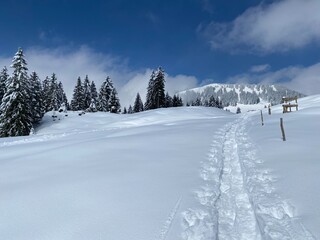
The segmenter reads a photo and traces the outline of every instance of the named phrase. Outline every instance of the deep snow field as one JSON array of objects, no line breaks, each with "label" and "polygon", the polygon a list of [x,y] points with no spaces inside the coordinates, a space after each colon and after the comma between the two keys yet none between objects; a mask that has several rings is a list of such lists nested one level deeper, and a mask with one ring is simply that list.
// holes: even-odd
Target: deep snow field
[{"label": "deep snow field", "polygon": [[[273,107],[271,116],[264,108],[264,127],[260,121],[260,111],[236,114],[217,109],[197,107],[162,109],[127,115],[118,115],[106,113],[87,113],[81,116],[70,111],[67,117],[61,115],[60,120],[52,121],[50,114],[45,116],[35,135],[24,137],[0,138],[0,239],[11,240],[155,240],[264,239],[320,239],[320,158],[320,95],[299,100],[299,111],[283,115],[279,106]],[[287,141],[282,142],[279,124],[279,117],[284,118]]]}]

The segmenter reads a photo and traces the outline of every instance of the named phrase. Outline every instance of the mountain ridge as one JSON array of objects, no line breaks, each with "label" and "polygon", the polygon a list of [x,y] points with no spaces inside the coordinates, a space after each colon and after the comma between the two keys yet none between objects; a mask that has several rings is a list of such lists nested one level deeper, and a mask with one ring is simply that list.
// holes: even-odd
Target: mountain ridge
[{"label": "mountain ridge", "polygon": [[216,99],[219,99],[224,107],[230,106],[235,106],[240,103],[241,104],[256,104],[262,102],[270,103],[272,105],[280,104],[283,97],[286,96],[290,97],[297,96],[298,98],[305,97],[306,95],[290,89],[281,85],[273,84],[268,85],[266,84],[228,84],[212,83],[207,85],[179,92],[178,94],[182,99],[185,104],[192,105],[195,101],[200,100],[201,104],[205,106],[212,96]]}]

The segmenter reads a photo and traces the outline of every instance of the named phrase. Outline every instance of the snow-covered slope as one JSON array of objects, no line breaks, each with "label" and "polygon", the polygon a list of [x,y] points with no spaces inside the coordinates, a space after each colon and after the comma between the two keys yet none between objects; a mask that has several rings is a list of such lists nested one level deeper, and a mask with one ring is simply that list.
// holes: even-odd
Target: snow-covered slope
[{"label": "snow-covered slope", "polygon": [[218,97],[222,102],[223,106],[236,106],[237,103],[244,104],[255,104],[261,102],[268,105],[269,102],[274,105],[280,103],[283,96],[294,96],[303,97],[304,95],[295,91],[289,89],[279,85],[264,85],[242,84],[220,84],[214,83],[211,84],[181,92],[178,93],[183,100],[185,104],[194,102],[197,98],[201,99],[203,105],[205,105],[205,101],[209,101],[209,97],[213,96],[217,99]]},{"label": "snow-covered slope", "polygon": [[[318,121],[320,113],[320,95],[299,100],[300,111],[282,115],[280,107],[273,107],[271,116],[265,114],[265,125],[261,127],[259,111],[236,115],[214,108],[192,107],[154,110],[130,115],[119,115],[104,113],[88,113],[79,117],[77,113],[69,113],[68,117],[61,115],[59,120],[53,122],[48,114],[34,136],[0,139],[0,239],[13,240],[27,239],[40,240],[52,239],[77,240],[97,239],[136,240],[170,240],[185,239],[189,240],[234,239],[309,239],[320,238],[320,211],[317,204],[320,200],[320,193],[318,188],[320,165],[317,159],[320,154],[317,139],[320,132]],[[287,136],[287,141],[282,143],[279,126],[279,117],[284,117]]]}]

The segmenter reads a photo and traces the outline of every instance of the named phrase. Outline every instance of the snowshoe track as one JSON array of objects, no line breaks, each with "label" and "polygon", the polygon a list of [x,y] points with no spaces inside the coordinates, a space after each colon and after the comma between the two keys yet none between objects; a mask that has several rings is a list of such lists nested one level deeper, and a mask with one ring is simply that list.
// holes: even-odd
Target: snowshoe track
[{"label": "snowshoe track", "polygon": [[257,158],[255,147],[250,141],[246,133],[245,128],[248,119],[248,115],[244,115],[243,117],[230,124],[225,125],[222,129],[217,131],[212,142],[210,151],[207,160],[202,163],[200,175],[204,182],[203,186],[195,193],[200,206],[196,209],[189,209],[183,212],[184,226],[183,239],[188,240],[233,240],[237,239],[250,240],[258,240],[262,239],[271,240],[284,240],[288,239],[297,240],[311,240],[316,239],[305,228],[298,218],[294,217],[294,209],[287,201],[283,201],[279,196],[274,193],[273,182],[276,180],[270,175],[269,171],[256,167],[263,162]]}]

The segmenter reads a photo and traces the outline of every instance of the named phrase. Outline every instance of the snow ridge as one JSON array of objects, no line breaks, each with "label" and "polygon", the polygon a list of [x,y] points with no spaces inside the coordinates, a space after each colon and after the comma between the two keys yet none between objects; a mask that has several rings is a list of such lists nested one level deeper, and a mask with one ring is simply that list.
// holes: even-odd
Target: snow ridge
[{"label": "snow ridge", "polygon": [[207,160],[202,163],[202,167],[200,175],[204,182],[200,190],[196,191],[196,196],[200,206],[196,209],[189,209],[183,213],[183,220],[184,231],[181,237],[186,240],[215,240],[220,239],[233,240],[237,239],[250,240],[261,240],[259,239],[276,240],[290,239],[297,240],[311,240],[315,239],[310,232],[308,232],[298,218],[294,216],[294,209],[288,202],[281,199],[278,195],[274,193],[273,182],[276,180],[270,175],[269,171],[257,168],[261,161],[257,158],[254,146],[249,140],[246,134],[245,127],[248,122],[248,115],[244,113],[243,117],[238,119],[234,122],[226,125],[215,134]]}]

